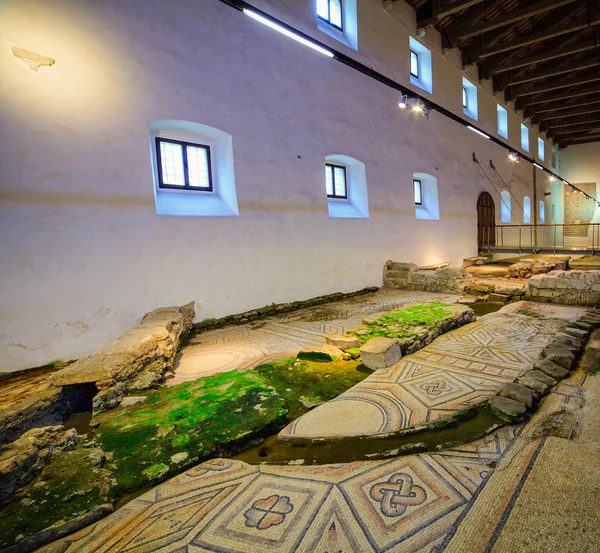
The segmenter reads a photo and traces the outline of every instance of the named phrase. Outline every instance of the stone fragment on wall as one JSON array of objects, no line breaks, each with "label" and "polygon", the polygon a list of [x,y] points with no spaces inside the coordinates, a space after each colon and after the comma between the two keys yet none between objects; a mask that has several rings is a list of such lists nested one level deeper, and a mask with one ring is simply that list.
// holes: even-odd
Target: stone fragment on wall
[{"label": "stone fragment on wall", "polygon": [[525,290],[525,298],[529,300],[569,305],[584,305],[591,306],[600,304],[600,270],[583,271],[579,270],[553,271],[547,274],[534,275],[529,280]]},{"label": "stone fragment on wall", "polygon": [[383,276],[384,286],[391,288],[409,290],[419,290],[435,292],[455,293],[462,294],[465,288],[467,280],[467,275],[463,269],[447,267],[434,270],[418,270],[416,264],[395,262],[388,260],[384,266]]},{"label": "stone fragment on wall", "polygon": [[182,307],[168,307],[155,309],[144,316],[139,326],[126,332],[110,345],[101,349],[90,356],[77,361],[68,367],[53,374],[50,379],[53,385],[65,387],[86,384],[95,384],[100,392],[94,397],[93,406],[95,411],[116,407],[128,391],[136,391],[154,386],[163,380],[165,373],[172,371],[174,361],[182,336],[190,331],[194,314],[194,304],[192,302]]}]

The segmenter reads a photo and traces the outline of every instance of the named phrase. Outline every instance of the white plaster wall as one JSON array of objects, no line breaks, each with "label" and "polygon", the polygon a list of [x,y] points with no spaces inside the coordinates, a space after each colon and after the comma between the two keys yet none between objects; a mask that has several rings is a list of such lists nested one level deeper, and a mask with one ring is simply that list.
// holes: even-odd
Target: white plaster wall
[{"label": "white plaster wall", "polygon": [[[596,183],[596,197],[600,200],[600,142],[583,144],[569,146],[561,151],[560,157],[562,174],[567,181],[573,184],[582,183]],[[591,222],[600,223],[600,207],[597,207]]]},{"label": "white plaster wall", "polygon": [[[460,265],[463,257],[476,254],[476,201],[482,190],[494,196],[500,221],[499,195],[471,159],[474,151],[491,177],[490,159],[519,198],[531,190],[531,165],[508,163],[504,150],[437,113],[428,119],[396,108],[397,92],[270,30],[216,0],[165,2],[154,0],[5,0],[0,6],[0,281],[0,371],[10,371],[89,354],[138,322],[143,314],[155,307],[197,301],[197,320],[282,302],[380,284],[385,259],[427,264],[447,260]],[[239,217],[161,217],[156,215],[148,143],[148,120],[181,119],[212,126],[232,135]],[[388,15],[378,0],[359,0],[359,52],[352,51],[318,30],[312,0],[256,0],[257,6],[408,86],[408,32],[415,33],[414,12],[399,2]],[[368,219],[329,219],[323,179],[324,158],[333,152],[360,159],[366,166],[370,215]],[[458,51],[442,53],[436,33],[431,30],[423,40],[433,48],[433,99],[460,114],[462,69]],[[439,189],[440,221],[415,220],[411,176],[418,171],[436,176]],[[479,125],[492,134],[496,128],[496,102],[487,83],[479,87]],[[57,64],[34,73],[11,54],[13,44],[55,58]],[[519,117],[509,110],[509,138],[517,146]],[[504,185],[494,177],[498,191]]]}]

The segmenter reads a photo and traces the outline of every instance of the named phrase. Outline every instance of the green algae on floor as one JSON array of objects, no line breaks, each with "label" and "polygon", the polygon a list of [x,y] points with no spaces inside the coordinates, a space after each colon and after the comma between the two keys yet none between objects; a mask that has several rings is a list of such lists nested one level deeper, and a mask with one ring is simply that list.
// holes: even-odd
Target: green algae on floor
[{"label": "green algae on floor", "polygon": [[348,332],[357,336],[362,344],[374,337],[383,337],[403,339],[414,338],[420,330],[426,329],[435,331],[450,320],[454,314],[450,305],[440,302],[424,302],[416,305],[408,306],[392,311],[374,320],[363,321],[363,329]]},{"label": "green algae on floor", "polygon": [[65,452],[52,458],[52,462],[45,466],[39,476],[26,486],[20,489],[0,507],[0,548],[12,545],[18,536],[27,537],[43,530],[61,521],[70,519],[87,512],[96,506],[107,503],[112,478],[109,472],[97,466],[92,466],[89,460],[90,449],[79,446],[76,450]]},{"label": "green algae on floor", "polygon": [[107,466],[117,480],[116,494],[134,490],[150,482],[159,481],[205,459],[218,455],[225,456],[238,451],[240,447],[257,437],[271,434],[285,424],[287,413],[284,401],[265,380],[252,371],[231,371],[150,392],[145,402],[105,412],[92,420],[92,426],[99,425],[96,431],[98,444],[106,452],[109,459]]},{"label": "green algae on floor", "polygon": [[269,363],[258,366],[254,370],[272,386],[285,401],[288,409],[288,419],[293,420],[306,413],[312,408],[336,397],[367,377],[372,371],[362,366],[359,360],[320,362],[289,358],[283,361]]}]

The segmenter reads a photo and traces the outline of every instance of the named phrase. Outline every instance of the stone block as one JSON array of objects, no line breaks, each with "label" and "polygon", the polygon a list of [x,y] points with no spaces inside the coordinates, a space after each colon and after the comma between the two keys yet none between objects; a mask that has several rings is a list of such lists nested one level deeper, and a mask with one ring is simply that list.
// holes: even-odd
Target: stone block
[{"label": "stone block", "polygon": [[510,423],[515,422],[523,418],[527,411],[526,405],[513,399],[501,396],[494,396],[489,399],[490,408],[493,414]]},{"label": "stone block", "polygon": [[588,338],[590,332],[589,331],[572,326],[571,326],[564,328],[564,333],[584,341]]},{"label": "stone block", "polygon": [[372,370],[382,369],[391,366],[400,360],[402,356],[400,345],[397,340],[383,337],[377,337],[371,339],[364,345],[360,349],[361,358],[363,365]]},{"label": "stone block", "polygon": [[489,296],[489,302],[496,303],[506,303],[510,301],[511,297],[512,296],[498,293],[490,293]]},{"label": "stone block", "polygon": [[554,343],[566,344],[575,348],[578,350],[581,350],[583,346],[583,341],[570,335],[563,332],[559,332],[554,335],[553,339]]},{"label": "stone block", "polygon": [[570,351],[556,351],[550,350],[550,352],[543,356],[545,359],[553,362],[568,370],[570,370],[575,362],[575,355]]},{"label": "stone block", "polygon": [[551,387],[558,383],[554,379],[548,376],[544,373],[538,370],[532,370],[517,379],[518,383],[528,387],[542,395],[546,395]]},{"label": "stone block", "polygon": [[537,398],[536,394],[529,388],[517,383],[505,383],[498,393],[500,396],[521,402],[528,408],[532,408]]},{"label": "stone block", "polygon": [[122,399],[120,404],[122,407],[126,407],[134,405],[140,403],[144,402],[147,400],[147,396],[127,396]]},{"label": "stone block", "polygon": [[585,321],[579,320],[578,321],[574,321],[570,323],[570,327],[578,328],[591,332],[594,330],[594,324],[583,322]]},{"label": "stone block", "polygon": [[511,278],[529,278],[532,274],[532,263],[529,261],[521,261],[509,266],[508,271],[508,276]]},{"label": "stone block", "polygon": [[329,344],[337,347],[344,351],[355,348],[360,348],[360,342],[356,336],[351,336],[339,334],[329,335],[325,337],[327,344]]},{"label": "stone block", "polygon": [[579,352],[578,348],[565,344],[553,342],[551,343],[542,350],[542,357],[546,357],[554,353],[572,353],[575,358],[578,352]]},{"label": "stone block", "polygon": [[535,368],[541,371],[550,377],[556,380],[560,380],[568,376],[569,372],[567,369],[559,365],[548,359],[543,359],[535,363]]}]

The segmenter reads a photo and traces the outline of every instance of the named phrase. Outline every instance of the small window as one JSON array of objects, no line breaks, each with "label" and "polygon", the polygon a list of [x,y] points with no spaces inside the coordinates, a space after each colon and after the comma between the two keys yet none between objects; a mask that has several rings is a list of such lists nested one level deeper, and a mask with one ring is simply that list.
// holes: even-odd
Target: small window
[{"label": "small window", "polygon": [[511,223],[511,198],[510,194],[507,190],[501,191],[501,223]]},{"label": "small window", "polygon": [[524,214],[523,219],[524,224],[530,224],[531,222],[531,201],[529,197],[525,196],[523,200],[523,210]]},{"label": "small window", "polygon": [[343,12],[342,14],[343,7],[342,0],[317,0],[317,15],[321,20],[338,29],[343,32]]},{"label": "small window", "polygon": [[467,99],[467,90],[463,85],[462,90],[462,100],[463,108],[466,109],[468,104]]},{"label": "small window", "polygon": [[478,109],[477,86],[464,77],[462,78],[462,99],[463,113],[476,121],[478,118]]},{"label": "small window", "polygon": [[410,75],[416,78],[417,80],[419,77],[419,56],[415,51],[411,49],[410,52]]},{"label": "small window", "polygon": [[538,214],[539,224],[545,224],[545,205],[543,200],[540,200],[538,206],[539,204]]},{"label": "small window", "polygon": [[498,134],[504,138],[508,139],[508,125],[507,110],[501,106],[497,104],[497,124]]},{"label": "small window", "polygon": [[186,189],[212,191],[212,181],[210,157],[210,147],[205,145],[156,137],[159,188]]},{"label": "small window", "polygon": [[422,205],[422,181],[418,179],[414,179],[413,181],[414,191],[414,201],[415,205]]},{"label": "small window", "polygon": [[545,144],[543,139],[539,137],[538,138],[538,158],[542,161],[544,161],[545,157]]},{"label": "small window", "polygon": [[523,124],[521,124],[521,145],[522,149],[528,152],[529,152],[529,129]]},{"label": "small window", "polygon": [[326,187],[327,197],[345,199],[347,198],[346,173],[346,167],[344,166],[330,164],[326,164]]}]

